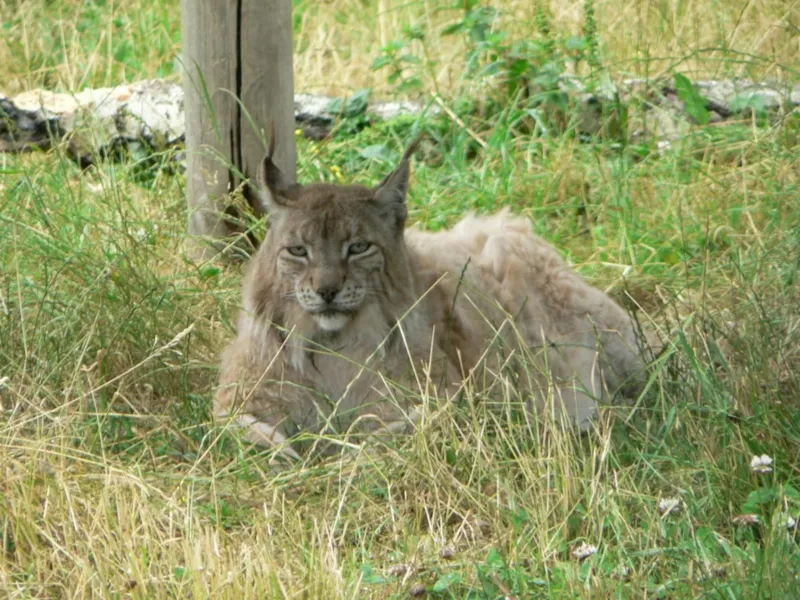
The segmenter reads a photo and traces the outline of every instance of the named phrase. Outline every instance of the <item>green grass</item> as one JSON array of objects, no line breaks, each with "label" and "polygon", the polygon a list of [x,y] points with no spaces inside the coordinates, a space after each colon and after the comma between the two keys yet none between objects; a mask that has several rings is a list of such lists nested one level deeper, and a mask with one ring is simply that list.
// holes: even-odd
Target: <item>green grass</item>
[{"label": "green grass", "polygon": [[[423,148],[413,170],[410,220],[432,230],[452,223],[468,210],[491,211],[506,206],[533,219],[537,232],[558,246],[583,275],[621,300],[637,303],[670,340],[670,350],[654,369],[649,389],[634,406],[607,408],[601,430],[582,439],[522,418],[512,394],[497,393],[432,409],[421,431],[384,447],[369,446],[340,460],[310,461],[283,472],[211,422],[209,411],[219,354],[231,338],[240,300],[241,265],[197,267],[184,258],[185,176],[172,171],[166,154],[143,162],[102,163],[84,173],[60,149],[0,158],[0,518],[0,596],[12,598],[365,598],[404,598],[415,584],[424,584],[430,598],[795,598],[800,587],[799,538],[781,523],[785,515],[800,515],[800,284],[800,122],[796,116],[773,125],[744,122],[699,128],[661,156],[651,147],[522,134],[497,115],[461,113],[488,144],[473,158],[471,137],[447,118],[402,119],[319,143],[298,139],[300,179],[375,183],[387,172],[416,127],[431,130],[440,142]],[[144,48],[134,36],[134,53],[154,52],[138,70],[105,72],[86,66],[92,84],[156,74],[155,64],[169,64],[171,50]],[[99,25],[121,16],[144,20],[168,7],[93,3],[95,7]],[[762,453],[774,458],[773,474],[751,472],[750,459]],[[37,86],[42,72],[16,62],[20,81]],[[23,3],[0,3],[0,9],[34,23]],[[679,497],[681,512],[661,516],[659,500]],[[584,541],[598,552],[581,562],[571,552]],[[351,7],[344,1],[306,8],[321,14]],[[747,512],[760,515],[759,525],[738,525],[734,518]],[[745,9],[765,20],[774,6],[767,2]],[[662,2],[666,22],[687,7]],[[60,58],[48,55],[50,73],[66,68]],[[78,10],[78,3],[52,2],[48,7]],[[177,11],[158,21],[177,28]],[[301,12],[296,31],[311,31]],[[72,51],[89,65],[90,50]],[[603,37],[604,57],[616,47]],[[360,49],[356,28],[347,42]],[[100,38],[106,24],[91,29]]]}]

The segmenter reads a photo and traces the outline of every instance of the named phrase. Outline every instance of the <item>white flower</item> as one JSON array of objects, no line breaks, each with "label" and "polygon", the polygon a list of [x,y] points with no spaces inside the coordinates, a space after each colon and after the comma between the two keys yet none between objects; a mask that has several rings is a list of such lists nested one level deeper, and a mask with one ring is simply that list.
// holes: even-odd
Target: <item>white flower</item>
[{"label": "white flower", "polygon": [[86,186],[89,192],[93,194],[101,194],[104,190],[102,184],[95,184],[91,182],[87,182]]},{"label": "white flower", "polygon": [[615,568],[611,575],[614,579],[626,579],[632,574],[632,570],[629,566],[625,565],[620,565]]},{"label": "white flower", "polygon": [[659,500],[658,507],[660,514],[665,516],[669,514],[676,514],[680,512],[682,508],[682,502],[680,498],[663,498]]},{"label": "white flower", "polygon": [[581,545],[572,550],[572,556],[579,560],[583,560],[595,554],[598,549],[595,545],[589,544],[582,542]]},{"label": "white flower", "polygon": [[780,523],[788,530],[794,530],[797,525],[797,520],[789,514],[783,514],[780,519]]},{"label": "white flower", "polygon": [[733,518],[733,523],[737,525],[744,526],[748,526],[757,524],[761,522],[760,517],[754,514],[743,514]]},{"label": "white flower", "polygon": [[659,154],[663,154],[672,148],[672,143],[667,140],[661,140],[657,142],[657,150]]},{"label": "white flower", "polygon": [[750,463],[751,470],[756,473],[764,474],[769,473],[773,471],[772,465],[773,463],[773,459],[765,454],[760,456],[753,456]]}]

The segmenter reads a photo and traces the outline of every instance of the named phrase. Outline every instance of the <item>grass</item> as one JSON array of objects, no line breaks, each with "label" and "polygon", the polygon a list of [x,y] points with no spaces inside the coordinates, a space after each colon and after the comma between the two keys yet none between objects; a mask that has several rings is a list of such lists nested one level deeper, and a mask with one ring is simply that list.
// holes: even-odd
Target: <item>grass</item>
[{"label": "grass", "polygon": [[[433,229],[450,224],[467,210],[491,211],[507,205],[529,217],[587,278],[619,298],[631,297],[670,337],[670,352],[654,369],[650,387],[635,406],[608,408],[600,431],[582,439],[521,419],[512,391],[431,409],[423,431],[385,447],[366,447],[342,459],[274,470],[266,453],[250,449],[212,423],[209,412],[218,355],[231,336],[239,304],[240,265],[195,267],[183,255],[185,224],[184,176],[172,170],[168,155],[100,165],[82,173],[59,147],[45,153],[0,156],[0,569],[0,592],[8,598],[270,598],[274,597],[401,598],[423,583],[430,598],[795,598],[800,584],[798,537],[782,520],[800,514],[800,349],[798,327],[800,248],[800,123],[796,117],[772,124],[749,121],[699,128],[661,155],[651,148],[561,136],[520,135],[510,120],[473,117],[488,146],[473,158],[469,136],[445,118],[402,119],[317,143],[298,139],[301,179],[377,183],[415,128],[428,128],[442,140],[415,163],[410,202],[411,220]],[[3,27],[0,68],[9,89],[41,85],[71,89],[155,75],[173,59],[180,22],[171,3],[0,2]],[[690,17],[712,3],[596,4],[604,63],[639,66],[635,22],[607,18],[648,14],[646,31],[670,32],[652,38],[651,56],[677,53],[713,72],[780,74],[791,44],[780,45],[798,5],[774,2],[718,5],[700,25]],[[440,13],[424,2],[389,11],[387,3],[349,3],[295,3],[300,90],[319,73],[314,65],[350,58],[344,78],[354,89],[387,82],[368,66],[401,24],[430,12],[430,59],[442,65],[463,49],[458,38],[438,39]],[[768,57],[745,65],[720,52],[727,62],[700,60],[694,50],[719,43],[729,37],[729,47]],[[111,36],[116,19],[158,24],[148,45],[134,26]],[[576,27],[577,15],[552,5],[559,31]],[[774,473],[754,473],[749,460],[764,453],[774,459]],[[112,59],[120,39],[128,39],[137,64]],[[681,511],[661,515],[660,500],[680,498]],[[572,555],[583,541],[598,552],[581,562]],[[13,48],[16,43],[41,52],[40,63]],[[735,517],[752,513],[761,517],[757,525],[739,524]],[[88,38],[73,33],[89,13]],[[342,90],[323,76],[318,89]],[[508,2],[507,14],[526,9],[523,3]],[[756,40],[775,40],[772,53]]]},{"label": "grass", "polygon": [[[37,87],[75,91],[90,87],[110,86],[147,77],[179,77],[180,13],[178,0],[2,0],[0,4],[0,89],[8,95]],[[738,76],[785,79],[796,75],[800,5],[793,0],[698,0],[694,1],[596,0],[594,4],[603,55],[616,72],[641,77],[663,74],[676,67],[694,78]],[[368,86],[381,95],[391,95],[396,87],[387,84],[385,73],[371,68],[379,52],[412,28],[424,34],[409,45],[410,52],[427,57],[424,72],[426,88],[449,94],[463,85],[464,45],[442,33],[446,27],[460,19],[466,2],[362,0],[294,0],[295,86],[302,91],[346,95]],[[531,38],[536,14],[543,10],[552,24],[552,30],[559,36],[579,35],[584,21],[582,2],[563,3],[540,0],[487,1],[502,12],[495,29],[508,31],[515,38]]]}]

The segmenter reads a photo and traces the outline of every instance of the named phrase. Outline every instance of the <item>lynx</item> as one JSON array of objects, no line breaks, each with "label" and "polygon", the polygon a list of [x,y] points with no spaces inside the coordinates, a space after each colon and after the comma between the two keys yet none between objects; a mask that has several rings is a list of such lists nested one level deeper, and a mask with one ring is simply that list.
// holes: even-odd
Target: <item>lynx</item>
[{"label": "lynx", "polygon": [[465,385],[484,386],[508,369],[517,374],[514,385],[528,397],[530,411],[550,406],[582,430],[592,426],[598,402],[620,392],[629,395],[641,389],[645,365],[631,317],[612,299],[574,273],[551,245],[534,235],[529,222],[506,211],[490,216],[468,215],[450,230],[433,233],[406,227],[410,156],[416,143],[405,152],[398,167],[373,189],[358,185],[290,184],[272,161],[272,147],[260,167],[257,197],[270,217],[269,233],[248,267],[243,286],[238,335],[223,354],[214,414],[233,417],[247,440],[262,445],[278,445],[288,456],[299,457],[298,432],[392,432],[412,426],[419,415],[414,406],[422,397],[447,398]]}]

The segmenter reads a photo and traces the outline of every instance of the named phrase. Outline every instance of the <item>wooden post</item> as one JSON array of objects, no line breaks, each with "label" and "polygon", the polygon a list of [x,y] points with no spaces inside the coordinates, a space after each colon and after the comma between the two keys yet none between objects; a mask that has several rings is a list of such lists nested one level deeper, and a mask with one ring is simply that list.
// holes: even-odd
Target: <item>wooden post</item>
[{"label": "wooden post", "polygon": [[240,174],[247,178],[253,176],[265,153],[271,122],[276,136],[275,162],[288,177],[296,178],[296,147],[294,133],[294,121],[291,0],[182,0],[182,20],[187,163],[187,196],[189,211],[189,253],[197,260],[207,260],[231,240],[223,239],[238,232],[225,215],[236,214],[227,197],[241,182]]}]

